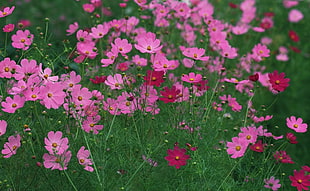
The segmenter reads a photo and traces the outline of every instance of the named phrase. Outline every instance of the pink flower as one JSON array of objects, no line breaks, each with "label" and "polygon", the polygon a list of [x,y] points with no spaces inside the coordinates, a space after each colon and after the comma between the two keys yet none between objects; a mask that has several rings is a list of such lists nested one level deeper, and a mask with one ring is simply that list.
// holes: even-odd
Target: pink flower
[{"label": "pink flower", "polygon": [[91,13],[95,10],[95,6],[92,4],[83,4],[83,8],[85,12]]},{"label": "pink flower", "polygon": [[124,55],[132,50],[132,46],[130,43],[129,44],[127,39],[124,39],[116,38],[114,42],[114,45],[113,43],[111,44],[113,49],[114,47],[120,54]]},{"label": "pink flower", "polygon": [[4,11],[0,11],[0,18],[3,17],[10,16],[8,15],[12,14],[13,10],[14,12],[15,6],[10,7],[12,8],[8,7],[6,7],[2,10]]},{"label": "pink flower", "polygon": [[289,128],[295,131],[295,132],[302,133],[306,132],[307,130],[308,125],[305,123],[301,123],[303,122],[302,118],[297,118],[297,121],[295,116],[291,116],[290,118],[286,118],[287,123],[286,124]]},{"label": "pink flower", "polygon": [[253,56],[252,54],[253,59],[260,61],[261,61],[262,57],[269,57],[270,55],[269,56],[270,50],[265,46],[267,45],[258,44],[257,45],[256,44],[252,50],[253,54]]},{"label": "pink flower", "polygon": [[94,170],[93,167],[89,166],[93,164],[91,159],[87,158],[91,155],[90,154],[89,150],[85,150],[85,146],[82,146],[79,150],[77,154],[77,157],[80,165],[83,165],[85,170],[91,172],[95,171]]},{"label": "pink flower", "polygon": [[302,11],[301,13],[300,11],[296,9],[292,9],[289,13],[289,14],[288,18],[290,22],[292,22],[296,23],[303,19],[304,15],[303,17]]},{"label": "pink flower", "polygon": [[63,85],[62,85],[59,83],[57,83],[47,82],[45,85],[40,87],[40,95],[42,99],[42,100],[40,103],[46,107],[47,109],[54,108],[52,109],[57,109],[64,103],[64,99],[66,96],[65,92],[63,92]]},{"label": "pink flower", "polygon": [[137,37],[137,44],[134,45],[137,50],[138,50],[142,53],[155,53],[160,50],[164,46],[160,45],[160,40],[158,39],[156,39],[156,35],[154,33],[150,32],[149,32],[145,34]]},{"label": "pink flower", "polygon": [[72,156],[71,151],[67,151],[59,155],[54,155],[46,153],[43,156],[44,161],[43,164],[45,168],[51,168],[51,170],[57,169],[60,170],[66,170],[69,162]]},{"label": "pink flower", "polygon": [[241,130],[242,132],[238,134],[238,137],[241,138],[246,139],[244,140],[248,141],[248,143],[255,143],[258,136],[258,133],[256,127],[245,127],[241,128]]},{"label": "pink flower", "polygon": [[8,139],[8,143],[7,141],[4,145],[4,149],[1,152],[1,153],[6,156],[2,156],[5,158],[9,158],[13,155],[15,155],[17,150],[21,145],[21,139],[20,135],[16,135],[16,137],[14,136],[10,136]]},{"label": "pink flower", "polygon": [[182,50],[182,54],[195,60],[200,60],[205,61],[209,60],[209,57],[207,56],[203,56],[205,53],[205,49],[201,48],[193,47],[195,48],[186,48],[183,52]]},{"label": "pink flower", "polygon": [[268,179],[264,179],[264,181],[266,185],[264,185],[265,188],[269,188],[273,190],[273,191],[277,191],[281,186],[281,184],[279,184],[280,179],[279,181],[279,179],[275,179],[275,178],[276,177],[272,176]]},{"label": "pink flower", "polygon": [[16,48],[24,50],[28,50],[30,45],[31,45],[34,37],[33,33],[32,35],[29,30],[21,31],[23,30],[19,30],[15,33],[17,34],[12,35],[12,38],[11,36],[13,43],[12,41],[12,45],[15,49]]},{"label": "pink flower", "polygon": [[19,68],[19,67],[14,60],[10,60],[10,58],[5,58],[4,60],[0,62],[0,78],[9,78],[13,77],[13,73],[15,73],[16,69]]},{"label": "pink flower", "polygon": [[293,0],[283,0],[283,4],[285,8],[290,8],[299,4],[299,1]]},{"label": "pink flower", "polygon": [[6,133],[7,123],[5,120],[0,120],[0,136],[4,135]]},{"label": "pink flower", "polygon": [[232,155],[231,158],[235,158],[242,157],[244,154],[248,146],[248,141],[243,138],[235,137],[233,137],[232,140],[232,142],[227,142],[226,146],[228,147],[227,149],[227,153],[230,155]]},{"label": "pink flower", "polygon": [[168,156],[165,157],[165,161],[166,159],[169,163],[167,164],[170,166],[175,166],[176,169],[178,169],[182,166],[186,165],[187,160],[191,157],[189,155],[185,155],[186,151],[186,149],[182,149],[177,146],[175,146],[173,150],[169,149],[167,150]]},{"label": "pink flower", "polygon": [[188,74],[189,75],[184,74],[181,79],[183,81],[191,83],[197,83],[201,81],[202,80],[202,76],[201,74],[197,74],[197,75],[194,73],[192,72]]},{"label": "pink flower", "polygon": [[76,32],[79,27],[78,23],[77,22],[73,22],[75,23],[69,25],[69,29],[66,30],[67,34],[66,33],[67,36],[71,35]]},{"label": "pink flower", "polygon": [[132,57],[132,61],[138,66],[147,66],[147,60],[148,59],[142,58],[138,55],[136,55]]},{"label": "pink flower", "polygon": [[49,151],[50,154],[55,154],[60,155],[64,153],[69,147],[68,142],[68,138],[62,138],[62,132],[60,131],[56,131],[55,133],[52,131],[51,130],[48,134],[48,138],[45,138],[44,141],[46,146],[45,147],[46,150]]},{"label": "pink flower", "polygon": [[28,79],[32,74],[38,75],[39,71],[39,69],[36,60],[34,60],[22,59],[20,63],[21,67],[17,67],[15,71],[16,72],[14,76],[16,80]]},{"label": "pink flower", "polygon": [[96,125],[100,120],[101,119],[100,115],[96,115],[95,117],[87,117],[86,120],[83,121],[82,128],[85,132],[89,133],[92,132],[94,134],[98,134],[98,130],[102,130],[103,129],[103,125]]},{"label": "pink flower", "polygon": [[2,109],[4,112],[11,113],[15,113],[16,110],[23,107],[25,102],[25,98],[18,95],[15,95],[13,98],[13,99],[10,97],[6,97],[6,101],[1,103]]},{"label": "pink flower", "polygon": [[98,39],[102,38],[109,32],[109,28],[110,28],[108,24],[106,23],[102,24],[100,24],[95,27],[93,27],[92,26],[90,35],[94,38]]},{"label": "pink flower", "polygon": [[8,24],[4,26],[3,29],[4,32],[12,32],[14,30],[15,26],[14,24]]},{"label": "pink flower", "polygon": [[105,83],[106,85],[111,86],[109,87],[113,90],[114,89],[122,89],[123,87],[124,82],[121,74],[116,74],[113,76],[109,75],[106,80]]}]

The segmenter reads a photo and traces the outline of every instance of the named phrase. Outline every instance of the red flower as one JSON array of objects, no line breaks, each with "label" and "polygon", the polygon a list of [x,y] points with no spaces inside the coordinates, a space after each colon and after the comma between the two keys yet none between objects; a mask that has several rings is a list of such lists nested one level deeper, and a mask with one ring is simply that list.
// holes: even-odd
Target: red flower
[{"label": "red flower", "polygon": [[280,92],[284,91],[289,85],[289,83],[287,83],[291,80],[287,78],[283,78],[285,77],[285,73],[280,73],[279,75],[277,70],[276,70],[272,73],[270,73],[268,74],[270,83],[271,83],[273,89]]},{"label": "red flower", "polygon": [[147,76],[144,77],[145,83],[143,84],[151,86],[155,86],[159,87],[164,81],[163,77],[164,73],[164,71],[156,71],[148,70],[147,72]]},{"label": "red flower", "polygon": [[108,76],[95,76],[95,79],[90,78],[90,81],[95,84],[105,83],[104,82],[106,81],[107,77]]},{"label": "red flower", "polygon": [[288,47],[295,52],[297,53],[301,53],[301,50],[296,47],[292,46]]},{"label": "red flower", "polygon": [[166,103],[173,102],[177,99],[179,94],[180,94],[180,90],[177,90],[175,86],[171,86],[173,87],[170,89],[168,87],[164,87],[164,90],[166,91],[162,91],[160,92],[162,96],[165,96],[158,99],[160,100],[163,101]]},{"label": "red flower", "polygon": [[305,171],[303,170],[298,171],[294,170],[294,176],[289,176],[289,179],[292,181],[291,186],[292,186],[296,187],[298,191],[307,190],[308,190],[308,186],[310,186],[310,175],[305,175]]},{"label": "red flower", "polygon": [[263,16],[268,17],[273,17],[275,14],[272,12],[267,12],[263,14],[265,15]]},{"label": "red flower", "polygon": [[292,133],[288,133],[287,132],[286,137],[291,144],[296,144],[299,142],[297,141],[296,140],[296,136]]},{"label": "red flower", "polygon": [[249,80],[254,82],[258,81],[259,77],[259,74],[257,73],[253,74],[255,75],[250,75],[249,78]]},{"label": "red flower", "polygon": [[231,2],[228,3],[231,8],[238,8],[238,5]]},{"label": "red flower", "polygon": [[264,146],[265,148],[266,144],[262,144],[262,140],[257,141],[255,144],[254,144],[250,146],[250,149],[256,152],[263,152],[264,150]]},{"label": "red flower", "polygon": [[169,155],[164,158],[169,162],[168,165],[171,166],[175,166],[176,169],[179,169],[181,165],[182,166],[186,165],[186,161],[191,157],[189,155],[185,155],[186,151],[186,149],[180,149],[177,145],[176,147],[175,145],[174,150],[169,149],[168,148],[167,153]]},{"label": "red flower", "polygon": [[290,30],[288,34],[291,40],[295,42],[299,42],[299,37],[295,31],[291,30]]}]

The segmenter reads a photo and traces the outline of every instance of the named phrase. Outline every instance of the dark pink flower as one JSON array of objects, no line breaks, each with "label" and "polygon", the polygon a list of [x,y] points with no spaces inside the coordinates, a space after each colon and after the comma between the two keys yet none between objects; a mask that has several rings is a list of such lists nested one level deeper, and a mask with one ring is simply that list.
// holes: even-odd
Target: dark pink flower
[{"label": "dark pink flower", "polygon": [[281,151],[276,151],[274,155],[275,160],[278,162],[285,163],[289,163],[293,164],[294,163],[291,159],[291,157],[286,153],[287,152],[283,150]]},{"label": "dark pink flower", "polygon": [[296,187],[298,191],[307,190],[309,190],[310,182],[310,175],[307,175],[304,170],[302,170],[298,171],[294,170],[294,176],[289,176],[289,180],[290,179],[292,183],[291,182],[291,186]]},{"label": "dark pink flower", "polygon": [[3,32],[12,32],[14,30],[15,26],[14,24],[8,24],[3,27]]},{"label": "dark pink flower", "polygon": [[277,70],[276,69],[273,73],[269,73],[268,75],[269,79],[269,81],[271,84],[273,89],[280,92],[284,91],[289,85],[290,78],[289,80],[289,78],[285,78],[285,73],[280,73],[279,75]]},{"label": "dark pink flower", "polygon": [[173,150],[169,149],[167,150],[168,156],[165,157],[165,161],[166,159],[169,163],[167,164],[170,166],[175,166],[176,169],[178,169],[182,166],[186,165],[187,161],[190,157],[189,155],[185,155],[186,151],[186,149],[182,149],[177,146],[175,146]]}]

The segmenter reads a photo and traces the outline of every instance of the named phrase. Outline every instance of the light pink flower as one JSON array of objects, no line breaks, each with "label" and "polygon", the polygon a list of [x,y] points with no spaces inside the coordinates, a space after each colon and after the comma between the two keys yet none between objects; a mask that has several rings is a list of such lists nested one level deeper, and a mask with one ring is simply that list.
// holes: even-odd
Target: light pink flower
[{"label": "light pink flower", "polygon": [[46,153],[43,156],[44,161],[43,164],[45,168],[51,168],[51,170],[57,169],[60,170],[66,170],[69,162],[72,156],[71,151],[66,151],[66,152],[60,155],[54,155]]},{"label": "light pink flower", "polygon": [[276,177],[272,176],[268,179],[264,179],[264,181],[266,185],[263,186],[266,188],[268,188],[274,190],[272,191],[277,191],[281,186],[281,184],[279,184],[280,180],[279,179],[275,179],[275,178]]},{"label": "light pink flower", "polygon": [[141,36],[137,37],[137,44],[134,45],[136,49],[140,51],[142,53],[155,53],[160,50],[164,46],[160,45],[160,40],[158,39],[156,39],[156,35],[154,33],[150,32],[147,33],[143,35],[139,35]]},{"label": "light pink flower", "polygon": [[104,126],[102,125],[97,125],[97,124],[100,120],[101,119],[100,115],[97,115],[93,117],[87,117],[86,120],[84,120],[82,124],[82,128],[85,132],[89,133],[92,132],[93,134],[97,134],[99,133],[98,130],[102,130]]},{"label": "light pink flower", "polygon": [[7,141],[4,145],[4,149],[1,152],[1,153],[6,156],[2,156],[5,158],[9,158],[13,155],[15,155],[17,150],[21,145],[21,139],[20,135],[15,135],[17,136],[10,136],[8,139],[8,143]]},{"label": "light pink flower", "polygon": [[28,50],[30,45],[32,44],[34,36],[35,35],[31,34],[29,30],[21,31],[23,30],[18,30],[11,38],[13,42],[12,41],[12,45],[15,49],[16,48],[24,50]]},{"label": "light pink flower", "polygon": [[110,86],[111,89],[122,89],[123,87],[123,83],[124,85],[123,79],[121,74],[116,74],[113,76],[109,75],[106,80],[105,83],[106,85]]},{"label": "light pink flower", "polygon": [[303,19],[304,16],[303,16],[302,12],[296,9],[294,9],[290,11],[289,14],[288,18],[290,22],[294,22],[294,23],[298,22]]},{"label": "light pink flower", "polygon": [[25,102],[25,98],[18,95],[15,95],[13,98],[13,99],[10,97],[6,97],[6,101],[1,103],[2,107],[3,107],[2,110],[8,113],[15,113],[16,110],[23,107]]},{"label": "light pink flower", "polygon": [[83,165],[85,170],[91,172],[95,171],[94,170],[93,167],[89,166],[94,164],[92,162],[92,161],[93,160],[89,159],[90,154],[89,150],[85,150],[85,146],[82,146],[79,150],[77,154],[77,157],[80,165]]},{"label": "light pink flower", "polygon": [[68,142],[68,138],[62,138],[62,132],[60,131],[56,131],[55,133],[52,131],[51,130],[48,134],[48,138],[45,138],[44,141],[46,146],[45,147],[46,150],[49,151],[50,154],[55,154],[60,155],[64,153],[69,147]]},{"label": "light pink flower", "polygon": [[287,123],[286,124],[289,128],[295,131],[295,132],[302,133],[306,132],[307,130],[308,125],[305,123],[301,123],[303,122],[302,118],[297,118],[297,120],[295,116],[291,116],[290,118],[286,118]]},{"label": "light pink flower", "polygon": [[205,53],[205,49],[201,48],[194,47],[192,48],[186,48],[183,52],[182,50],[182,54],[195,60],[200,60],[205,61],[209,60],[209,57],[207,56],[203,56]]},{"label": "light pink flower", "polygon": [[4,135],[6,133],[7,123],[5,120],[0,120],[0,136]]},{"label": "light pink flower", "polygon": [[62,85],[59,83],[57,83],[47,82],[45,85],[40,87],[40,95],[42,99],[42,100],[40,103],[46,107],[48,109],[52,108],[55,109],[59,108],[64,102],[64,99],[66,96],[65,92],[63,92],[63,85]]},{"label": "light pink flower", "polygon": [[95,6],[92,4],[83,4],[83,8],[85,12],[91,13],[95,10]]},{"label": "light pink flower", "polygon": [[293,0],[283,0],[283,4],[285,8],[290,8],[299,4],[299,1]]}]

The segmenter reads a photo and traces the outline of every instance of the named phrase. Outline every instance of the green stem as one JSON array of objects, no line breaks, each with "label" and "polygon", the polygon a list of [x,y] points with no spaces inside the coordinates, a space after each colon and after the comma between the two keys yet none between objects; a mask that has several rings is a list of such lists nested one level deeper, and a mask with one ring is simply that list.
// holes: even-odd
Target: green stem
[{"label": "green stem", "polygon": [[65,169],[64,172],[67,178],[74,189],[75,191],[79,191],[78,190],[72,181],[70,177],[67,173]]}]

